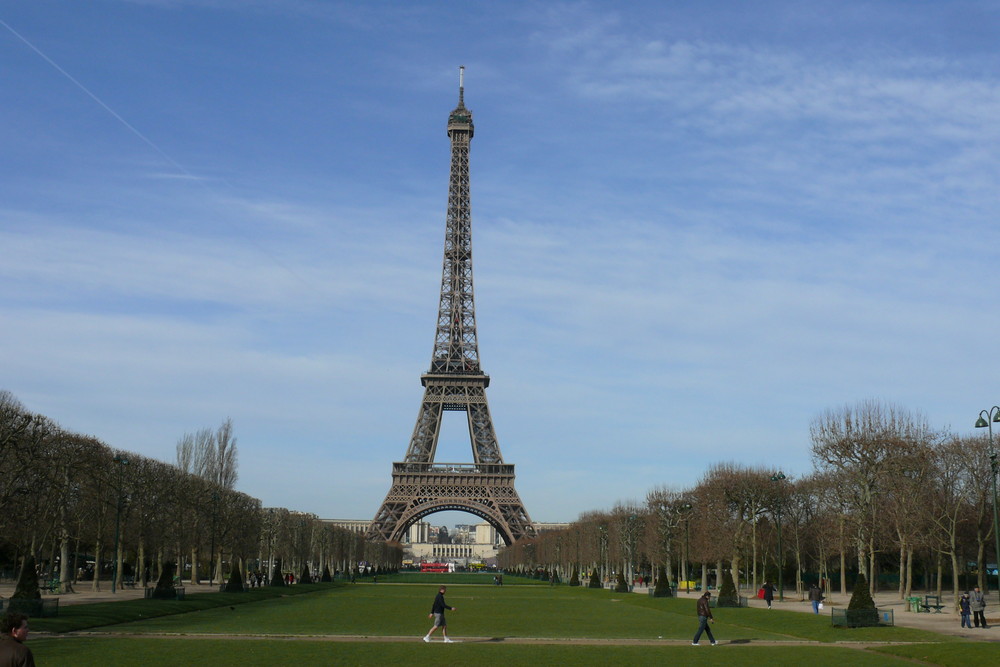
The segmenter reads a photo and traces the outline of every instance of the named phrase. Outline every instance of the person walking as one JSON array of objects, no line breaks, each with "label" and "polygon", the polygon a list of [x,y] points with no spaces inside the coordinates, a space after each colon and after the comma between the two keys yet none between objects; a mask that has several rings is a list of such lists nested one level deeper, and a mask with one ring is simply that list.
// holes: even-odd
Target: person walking
[{"label": "person walking", "polygon": [[25,614],[14,612],[7,612],[0,620],[0,666],[25,667],[35,667],[32,652],[24,643],[28,635],[28,618]]},{"label": "person walking", "polygon": [[446,604],[444,596],[446,590],[446,586],[441,586],[434,600],[431,612],[428,617],[434,617],[434,622],[431,628],[423,638],[423,641],[429,643],[431,640],[431,635],[440,627],[442,631],[443,639],[444,643],[453,643],[447,635],[447,631],[445,614],[445,610],[453,611],[455,608]]},{"label": "person walking", "polygon": [[984,629],[988,628],[984,613],[985,609],[985,595],[981,591],[979,586],[976,586],[969,596],[970,600],[970,608],[973,615],[973,619],[975,627]]},{"label": "person walking", "polygon": [[767,609],[771,610],[774,596],[775,589],[773,585],[768,582],[765,582],[762,587],[763,593],[763,598],[767,605]]},{"label": "person walking", "polygon": [[816,584],[812,584],[809,589],[808,598],[811,602],[814,613],[818,615],[820,606],[823,599],[822,591]]},{"label": "person walking", "polygon": [[967,627],[971,629],[973,626],[971,620],[971,605],[968,593],[963,593],[959,602],[961,619],[961,627],[966,628]]},{"label": "person walking", "polygon": [[701,635],[705,632],[713,646],[717,644],[712,632],[708,624],[715,622],[710,607],[711,592],[707,591],[697,600],[697,614],[699,618],[699,627],[692,641],[692,646],[698,646]]}]

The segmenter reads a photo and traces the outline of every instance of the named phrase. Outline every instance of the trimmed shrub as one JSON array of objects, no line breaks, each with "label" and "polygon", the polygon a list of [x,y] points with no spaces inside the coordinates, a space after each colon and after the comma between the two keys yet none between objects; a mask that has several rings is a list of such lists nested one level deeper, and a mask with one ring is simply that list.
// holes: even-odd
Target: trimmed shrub
[{"label": "trimmed shrub", "polygon": [[870,627],[879,625],[879,614],[874,601],[871,596],[867,580],[863,574],[859,574],[845,616],[847,627]]},{"label": "trimmed shrub", "polygon": [[332,578],[328,566],[324,566],[324,569],[320,581],[323,583],[328,583],[332,582]]},{"label": "trimmed shrub", "polygon": [[34,556],[28,554],[23,561],[21,570],[16,585],[15,590],[10,599],[27,600],[41,599],[41,593],[39,585]]},{"label": "trimmed shrub", "polygon": [[588,585],[589,588],[602,588],[602,586],[598,572],[597,568],[593,568]]},{"label": "trimmed shrub", "polygon": [[721,607],[738,607],[740,602],[731,574],[724,573],[720,575],[722,579],[718,594],[717,605]]},{"label": "trimmed shrub", "polygon": [[660,565],[657,569],[656,574],[656,581],[653,593],[653,597],[673,597],[673,591],[671,590],[664,566]]},{"label": "trimmed shrub", "polygon": [[579,577],[579,572],[578,568],[574,566],[569,583],[569,586],[580,586],[581,583]]},{"label": "trimmed shrub", "polygon": [[875,602],[871,596],[868,583],[866,578],[863,574],[859,574],[848,607],[849,610],[871,609],[876,609]]},{"label": "trimmed shrub", "polygon": [[177,594],[173,584],[174,569],[175,565],[171,560],[164,563],[155,587],[150,596],[156,599],[176,599]]},{"label": "trimmed shrub", "polygon": [[629,592],[629,586],[625,579],[624,575],[624,571],[620,570],[619,569],[617,582],[614,590],[617,592],[625,593]]},{"label": "trimmed shrub", "polygon": [[240,568],[237,562],[234,562],[232,571],[228,580],[224,588],[225,592],[244,592],[244,579]]},{"label": "trimmed shrub", "polygon": [[311,584],[312,580],[310,572],[308,566],[304,566],[302,573],[299,579],[299,584]]},{"label": "trimmed shrub", "polygon": [[283,587],[286,585],[282,574],[281,565],[281,560],[277,559],[275,563],[269,585],[275,587]]}]

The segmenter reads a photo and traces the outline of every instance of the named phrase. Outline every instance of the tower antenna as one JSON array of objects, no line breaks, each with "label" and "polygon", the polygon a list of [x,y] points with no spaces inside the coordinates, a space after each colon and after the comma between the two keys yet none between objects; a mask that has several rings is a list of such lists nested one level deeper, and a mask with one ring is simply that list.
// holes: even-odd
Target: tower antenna
[{"label": "tower antenna", "polygon": [[459,100],[459,104],[462,105],[464,104],[464,66],[459,66],[460,74],[460,81]]}]

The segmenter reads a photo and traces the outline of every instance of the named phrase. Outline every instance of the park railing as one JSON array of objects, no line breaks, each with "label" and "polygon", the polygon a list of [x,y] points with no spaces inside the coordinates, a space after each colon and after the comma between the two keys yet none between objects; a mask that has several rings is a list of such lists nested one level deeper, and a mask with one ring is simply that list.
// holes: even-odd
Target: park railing
[{"label": "park railing", "polygon": [[894,614],[892,609],[884,608],[862,609],[831,608],[831,618],[833,627],[863,627],[894,626]]}]

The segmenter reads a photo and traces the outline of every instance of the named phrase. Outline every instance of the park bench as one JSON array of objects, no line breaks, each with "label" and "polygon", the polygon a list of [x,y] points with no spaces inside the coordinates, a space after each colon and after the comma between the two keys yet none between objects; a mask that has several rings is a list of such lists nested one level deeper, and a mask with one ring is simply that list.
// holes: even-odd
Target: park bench
[{"label": "park bench", "polygon": [[921,605],[921,608],[927,613],[931,613],[932,608],[935,613],[942,613],[941,610],[946,606],[940,603],[940,596],[926,595],[924,601]]},{"label": "park bench", "polygon": [[122,581],[123,587],[130,588],[134,589],[136,586],[136,582],[134,577],[124,577]]}]

